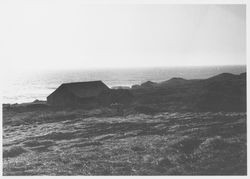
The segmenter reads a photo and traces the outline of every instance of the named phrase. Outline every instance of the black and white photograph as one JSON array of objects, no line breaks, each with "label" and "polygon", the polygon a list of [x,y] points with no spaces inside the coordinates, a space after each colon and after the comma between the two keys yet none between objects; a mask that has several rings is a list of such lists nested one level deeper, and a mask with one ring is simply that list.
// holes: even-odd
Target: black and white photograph
[{"label": "black and white photograph", "polygon": [[242,1],[219,3],[200,0],[189,3],[181,1],[117,0],[0,0],[0,43],[2,136],[1,141],[1,164],[2,176],[247,176],[247,37],[247,4]]}]

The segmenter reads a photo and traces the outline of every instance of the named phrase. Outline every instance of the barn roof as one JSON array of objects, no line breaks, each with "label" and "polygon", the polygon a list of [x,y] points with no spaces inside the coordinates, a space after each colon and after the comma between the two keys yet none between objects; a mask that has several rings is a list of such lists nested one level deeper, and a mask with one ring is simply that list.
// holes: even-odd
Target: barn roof
[{"label": "barn roof", "polygon": [[109,90],[109,88],[101,81],[87,81],[89,82],[84,82],[68,83],[64,83],[60,86],[64,88],[65,88],[70,92],[76,96],[82,98],[89,97],[93,97],[97,96],[102,92],[105,90]]}]

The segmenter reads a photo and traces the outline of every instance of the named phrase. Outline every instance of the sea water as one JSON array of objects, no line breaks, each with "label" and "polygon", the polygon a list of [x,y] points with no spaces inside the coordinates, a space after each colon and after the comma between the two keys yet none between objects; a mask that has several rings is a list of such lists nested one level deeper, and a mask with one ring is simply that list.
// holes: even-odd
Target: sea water
[{"label": "sea water", "polygon": [[37,99],[40,100],[46,100],[46,97],[51,93],[63,83],[78,82],[98,80],[102,80],[106,85],[110,87],[119,86],[126,86],[130,87],[136,84],[140,84],[147,81],[159,82],[168,80],[174,77],[179,77],[187,79],[201,79],[208,78],[221,73],[229,73],[238,74],[246,72],[246,66],[214,66],[210,67],[173,67],[151,68],[141,68],[125,69],[98,69],[64,70],[36,71],[32,71],[20,72],[12,73],[11,75],[7,74],[3,76],[4,79],[2,84],[2,103],[18,103],[31,102]]}]

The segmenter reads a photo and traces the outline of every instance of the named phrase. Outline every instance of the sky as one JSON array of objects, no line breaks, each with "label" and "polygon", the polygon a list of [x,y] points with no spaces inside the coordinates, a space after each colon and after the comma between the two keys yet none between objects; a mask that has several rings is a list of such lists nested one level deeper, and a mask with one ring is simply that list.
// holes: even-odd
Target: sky
[{"label": "sky", "polygon": [[191,4],[187,5],[179,4],[117,4],[93,3],[87,4],[79,0],[1,0],[0,5],[0,51],[1,65],[4,70],[38,70],[110,68],[120,68],[178,66],[242,65],[246,65],[246,5],[221,5]]}]

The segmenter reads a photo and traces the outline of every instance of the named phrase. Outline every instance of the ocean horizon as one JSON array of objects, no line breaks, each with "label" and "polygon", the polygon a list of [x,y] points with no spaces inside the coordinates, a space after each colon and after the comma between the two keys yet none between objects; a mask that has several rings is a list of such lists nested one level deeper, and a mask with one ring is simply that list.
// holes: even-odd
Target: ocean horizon
[{"label": "ocean horizon", "polygon": [[46,97],[50,94],[63,83],[78,82],[89,81],[102,80],[108,87],[123,86],[130,87],[136,84],[140,84],[147,81],[159,82],[168,80],[175,77],[179,77],[187,79],[203,79],[211,77],[217,75],[221,73],[227,73],[238,74],[246,72],[246,65],[239,65],[235,66],[220,66],[198,67],[162,67],[142,68],[120,69],[103,69],[64,70],[58,70],[42,71],[19,73],[15,73],[10,76],[6,76],[3,84],[2,91],[2,103],[6,104],[7,103],[20,103],[31,102],[35,100],[46,100]]}]

